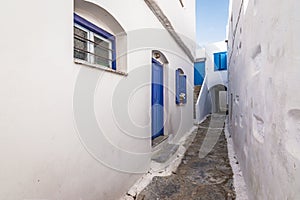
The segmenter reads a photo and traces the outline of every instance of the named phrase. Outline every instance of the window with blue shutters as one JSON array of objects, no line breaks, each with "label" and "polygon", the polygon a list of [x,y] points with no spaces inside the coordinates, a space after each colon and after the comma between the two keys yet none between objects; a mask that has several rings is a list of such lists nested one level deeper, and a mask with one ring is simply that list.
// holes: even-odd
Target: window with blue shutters
[{"label": "window with blue shutters", "polygon": [[214,53],[214,71],[228,70],[227,69],[227,52],[217,52],[219,53]]},{"label": "window with blue shutters", "polygon": [[183,70],[179,68],[179,69],[176,70],[176,104],[181,105],[186,104],[187,100],[186,87],[186,76],[183,71]]}]

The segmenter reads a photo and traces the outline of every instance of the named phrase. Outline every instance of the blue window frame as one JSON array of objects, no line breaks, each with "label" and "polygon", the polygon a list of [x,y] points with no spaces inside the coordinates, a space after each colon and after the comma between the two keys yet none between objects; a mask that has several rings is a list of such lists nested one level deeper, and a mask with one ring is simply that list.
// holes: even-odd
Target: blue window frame
[{"label": "blue window frame", "polygon": [[176,72],[176,104],[180,105],[185,104],[186,104],[187,100],[186,87],[186,75],[184,75],[184,73],[182,69],[177,69]]},{"label": "blue window frame", "polygon": [[214,53],[214,71],[228,70],[227,69],[227,52],[217,52],[219,53]]},{"label": "blue window frame", "polygon": [[89,63],[111,68],[116,70],[116,43],[115,36],[111,34],[78,15],[74,13],[74,58],[82,60]]}]

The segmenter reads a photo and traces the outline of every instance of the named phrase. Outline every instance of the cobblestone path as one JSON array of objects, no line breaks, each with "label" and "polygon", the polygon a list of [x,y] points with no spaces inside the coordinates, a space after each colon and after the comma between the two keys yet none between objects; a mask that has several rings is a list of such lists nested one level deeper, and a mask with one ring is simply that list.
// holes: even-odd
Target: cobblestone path
[{"label": "cobblestone path", "polygon": [[184,156],[181,163],[176,171],[171,176],[165,177],[154,177],[152,181],[137,197],[138,200],[228,200],[235,199],[235,194],[233,186],[233,175],[227,152],[227,145],[224,132],[224,127],[225,115],[214,114],[198,126],[197,134],[192,143],[189,147]]}]

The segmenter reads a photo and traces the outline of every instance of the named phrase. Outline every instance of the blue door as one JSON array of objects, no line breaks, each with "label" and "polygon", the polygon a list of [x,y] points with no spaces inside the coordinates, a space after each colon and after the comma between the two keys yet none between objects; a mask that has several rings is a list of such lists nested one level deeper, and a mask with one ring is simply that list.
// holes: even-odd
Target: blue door
[{"label": "blue door", "polygon": [[152,60],[152,98],[151,103],[152,109],[152,139],[164,134],[164,108],[163,101],[164,103],[163,95],[164,91],[163,86],[163,66],[157,61],[153,59]]},{"label": "blue door", "polygon": [[205,62],[196,62],[194,65],[194,83],[195,87],[197,85],[202,85],[204,80],[205,74]]}]

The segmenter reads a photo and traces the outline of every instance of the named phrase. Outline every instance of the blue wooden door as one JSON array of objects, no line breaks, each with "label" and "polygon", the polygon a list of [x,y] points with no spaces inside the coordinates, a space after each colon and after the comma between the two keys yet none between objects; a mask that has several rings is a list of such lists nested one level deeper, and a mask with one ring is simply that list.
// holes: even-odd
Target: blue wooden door
[{"label": "blue wooden door", "polygon": [[163,95],[164,91],[163,82],[163,66],[157,61],[153,59],[152,60],[152,98],[151,102],[152,120],[152,139],[164,134],[164,100]]},{"label": "blue wooden door", "polygon": [[194,65],[194,85],[202,85],[204,80],[205,74],[205,62],[196,62]]}]

